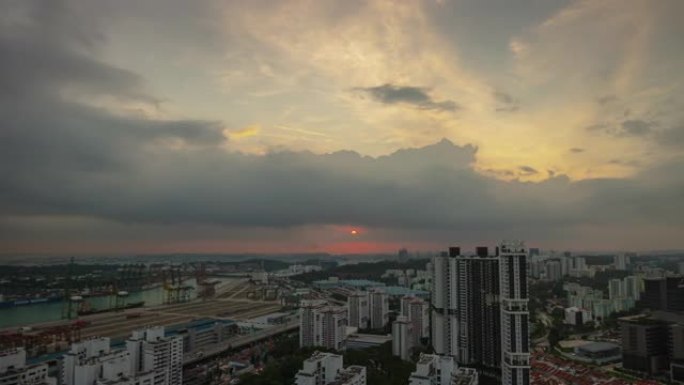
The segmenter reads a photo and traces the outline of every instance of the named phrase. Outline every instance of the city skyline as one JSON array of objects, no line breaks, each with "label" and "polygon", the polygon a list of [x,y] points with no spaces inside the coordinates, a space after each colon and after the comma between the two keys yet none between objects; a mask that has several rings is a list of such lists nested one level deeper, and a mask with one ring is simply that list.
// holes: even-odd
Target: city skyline
[{"label": "city skyline", "polygon": [[399,249],[435,250],[457,238],[465,245],[489,244],[499,239],[527,239],[529,246],[560,250],[684,250],[684,125],[682,25],[676,17],[684,12],[682,1],[522,1],[512,9],[506,1],[443,0],[387,1],[162,1],[122,2],[61,0],[57,1],[7,1],[1,7],[0,119],[0,256],[38,254],[266,253],[323,252],[342,254],[395,252]]}]

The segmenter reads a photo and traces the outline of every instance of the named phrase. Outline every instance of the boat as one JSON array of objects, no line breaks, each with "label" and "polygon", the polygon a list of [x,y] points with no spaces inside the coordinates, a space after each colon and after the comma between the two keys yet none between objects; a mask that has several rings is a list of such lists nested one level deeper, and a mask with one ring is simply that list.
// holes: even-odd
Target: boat
[{"label": "boat", "polygon": [[51,296],[49,297],[36,297],[32,298],[28,297],[24,298],[20,298],[9,300],[0,301],[0,308],[9,308],[19,306],[25,306],[29,305],[49,303],[61,301],[63,298],[56,296]]}]

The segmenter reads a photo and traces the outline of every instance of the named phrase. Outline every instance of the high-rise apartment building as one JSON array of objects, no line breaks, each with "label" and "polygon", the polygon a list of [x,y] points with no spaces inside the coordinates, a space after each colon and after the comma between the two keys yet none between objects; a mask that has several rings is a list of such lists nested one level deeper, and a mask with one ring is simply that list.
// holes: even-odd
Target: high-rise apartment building
[{"label": "high-rise apartment building", "polygon": [[560,260],[547,260],[545,266],[545,279],[548,281],[557,281],[561,279],[563,274],[562,273],[562,266]]},{"label": "high-rise apartment building", "polygon": [[613,267],[617,270],[627,270],[627,266],[629,265],[629,255],[627,254],[618,254],[613,256]]},{"label": "high-rise apartment building", "polygon": [[487,247],[478,247],[474,256],[461,255],[459,247],[451,247],[448,254],[444,253],[433,260],[434,272],[433,287],[432,339],[436,354],[452,355],[460,365],[477,366],[484,374],[494,377],[499,377],[501,355],[499,285],[499,262],[497,256],[490,256]]},{"label": "high-rise apartment building", "polygon": [[414,343],[413,332],[414,334],[413,326],[406,316],[398,316],[396,320],[392,324],[392,351],[393,355],[401,358],[402,360],[409,361]]},{"label": "high-rise apartment building", "polygon": [[369,303],[370,309],[370,327],[373,329],[382,329],[389,323],[389,296],[380,288],[375,288],[370,290],[369,295],[370,299]]},{"label": "high-rise apartment building", "polygon": [[684,383],[684,328],[684,316],[678,312],[668,312],[656,311],[647,316],[633,316],[620,319],[620,327],[622,338],[622,364],[625,369],[647,373],[651,375],[667,375],[675,383]]},{"label": "high-rise apartment building", "polygon": [[424,300],[414,296],[406,296],[401,298],[400,303],[400,311],[401,315],[406,316],[412,325],[413,335],[413,342],[414,346],[418,346],[421,342],[421,338],[429,338],[430,329],[429,316],[429,304]]},{"label": "high-rise apartment building", "polygon": [[624,289],[626,298],[631,298],[636,301],[640,300],[643,282],[640,276],[628,276],[624,278]]},{"label": "high-rise apartment building", "polygon": [[130,353],[132,374],[137,376],[141,373],[154,372],[154,380],[153,385],[182,385],[183,345],[183,340],[181,336],[173,336],[165,337],[164,332],[164,327],[158,326],[140,330],[134,331],[129,339],[126,340],[126,350]]},{"label": "high-rise apartment building", "polygon": [[460,248],[455,247],[433,259],[432,306],[432,333],[433,345],[437,354],[454,356],[460,365],[478,367],[486,377],[501,377],[504,384],[529,384],[529,356],[527,294],[527,253],[523,243],[517,242],[503,242],[497,250],[496,255],[490,256],[487,247],[478,247],[474,256],[461,255]]},{"label": "high-rise apartment building", "polygon": [[18,348],[3,351],[0,351],[0,384],[5,385],[55,385],[58,379],[48,376],[48,364],[26,365],[26,351],[22,348]]},{"label": "high-rise apartment building", "polygon": [[366,385],[366,368],[363,366],[350,366],[343,369],[343,356],[330,353],[315,352],[312,356],[304,361],[302,369],[295,375],[295,385],[326,385],[330,384],[341,385]]},{"label": "high-rise apartment building", "polygon": [[326,304],[326,302],[322,300],[302,300],[300,304],[299,315],[300,322],[299,335],[299,343],[300,347],[316,346],[315,332],[316,330],[316,310],[323,308]]},{"label": "high-rise apartment building", "polygon": [[403,263],[407,262],[409,258],[408,250],[405,248],[403,248],[398,251],[398,262]]},{"label": "high-rise apartment building", "polygon": [[648,308],[652,310],[660,310],[676,312],[679,311],[684,311],[684,276],[673,276],[649,278],[644,278],[644,289],[640,299],[640,306],[644,308]]},{"label": "high-rise apartment building", "polygon": [[527,275],[527,250],[523,242],[515,241],[505,241],[500,244],[498,249],[500,284],[501,322],[501,344],[502,384],[509,385],[528,385],[530,368],[529,335],[528,288]]},{"label": "high-rise apartment building", "polygon": [[370,299],[368,291],[355,291],[348,296],[347,306],[348,310],[348,318],[349,326],[365,329],[369,327],[370,317]]},{"label": "high-rise apartment building", "polygon": [[625,296],[625,291],[623,281],[619,279],[610,279],[608,288],[609,294],[609,299],[613,300],[614,299],[624,298]]},{"label": "high-rise apartment building", "polygon": [[348,326],[347,317],[347,307],[331,306],[326,305],[324,301],[303,301],[300,311],[300,347],[311,346],[319,346],[331,349],[340,350],[345,350],[346,327]]}]

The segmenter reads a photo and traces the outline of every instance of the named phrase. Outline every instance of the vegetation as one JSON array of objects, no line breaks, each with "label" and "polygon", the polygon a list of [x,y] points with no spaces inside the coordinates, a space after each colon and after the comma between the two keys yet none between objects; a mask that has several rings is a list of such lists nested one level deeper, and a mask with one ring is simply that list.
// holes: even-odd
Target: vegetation
[{"label": "vegetation", "polygon": [[[294,383],[295,374],[302,368],[304,360],[317,350],[326,351],[320,348],[298,348],[298,338],[294,336],[280,341],[266,359],[266,364],[261,373],[257,374],[251,373],[240,377],[240,383],[244,385],[289,385]],[[386,343],[379,347],[360,350],[350,350],[343,353],[345,367],[351,365],[361,365],[367,367],[367,383],[375,385],[405,385],[410,374],[416,368],[413,363],[404,361],[391,355],[391,343]]]}]

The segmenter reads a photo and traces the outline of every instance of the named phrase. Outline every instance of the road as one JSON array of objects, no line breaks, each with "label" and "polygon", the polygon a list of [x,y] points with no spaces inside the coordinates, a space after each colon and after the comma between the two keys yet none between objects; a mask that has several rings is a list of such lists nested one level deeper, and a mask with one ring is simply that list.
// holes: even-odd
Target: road
[{"label": "road", "polygon": [[239,336],[233,338],[228,341],[208,350],[204,349],[204,354],[200,355],[194,354],[184,356],[184,365],[189,365],[209,358],[213,356],[218,355],[226,351],[245,346],[258,341],[264,339],[289,331],[296,330],[299,326],[299,321],[295,321],[286,324],[274,326],[266,329],[260,330],[252,334]]}]

